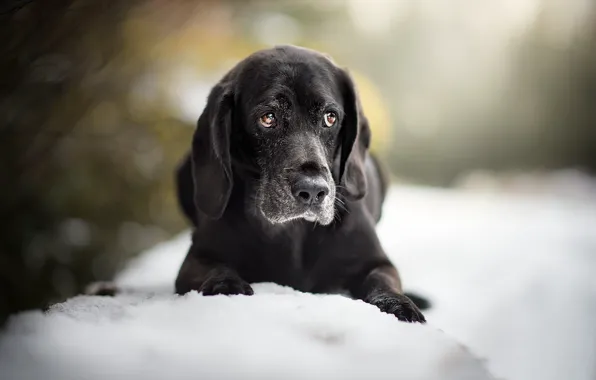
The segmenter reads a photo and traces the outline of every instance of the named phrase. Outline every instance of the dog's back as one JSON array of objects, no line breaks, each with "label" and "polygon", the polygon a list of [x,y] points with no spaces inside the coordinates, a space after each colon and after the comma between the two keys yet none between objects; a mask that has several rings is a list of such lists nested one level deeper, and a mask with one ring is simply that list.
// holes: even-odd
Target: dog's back
[{"label": "dog's back", "polygon": [[196,211],[196,207],[194,203],[194,184],[192,174],[192,166],[190,156],[190,154],[187,154],[176,169],[176,175],[175,182],[178,202],[179,206],[187,218],[191,221],[195,227],[198,223]]}]

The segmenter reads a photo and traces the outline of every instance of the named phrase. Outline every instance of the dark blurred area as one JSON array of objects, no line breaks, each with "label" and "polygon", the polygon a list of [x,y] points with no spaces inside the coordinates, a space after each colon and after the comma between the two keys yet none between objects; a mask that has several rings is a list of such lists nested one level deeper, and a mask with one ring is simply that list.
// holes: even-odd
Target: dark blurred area
[{"label": "dark blurred area", "polygon": [[467,0],[424,2],[413,0],[291,0],[269,1],[245,0],[57,0],[5,1],[0,4],[0,202],[0,322],[11,312],[44,306],[81,292],[89,282],[110,279],[131,257],[187,227],[174,198],[173,171],[186,150],[209,89],[227,69],[253,51],[279,43],[291,43],[325,51],[353,73],[373,129],[373,150],[382,156],[396,179],[438,186],[460,185],[469,173],[479,170],[495,174],[515,172],[545,173],[557,169],[576,169],[592,174],[596,168],[596,11],[591,0]]}]

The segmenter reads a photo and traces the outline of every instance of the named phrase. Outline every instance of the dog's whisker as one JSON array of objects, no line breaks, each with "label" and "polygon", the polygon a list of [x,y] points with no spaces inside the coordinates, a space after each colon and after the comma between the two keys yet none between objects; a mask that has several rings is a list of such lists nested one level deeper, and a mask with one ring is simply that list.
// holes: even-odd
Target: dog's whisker
[{"label": "dog's whisker", "polygon": [[339,198],[336,197],[335,200],[337,207],[343,210],[348,213],[349,213],[349,208],[348,210],[347,206],[344,201]]},{"label": "dog's whisker", "polygon": [[334,220],[338,222],[339,224],[341,221],[341,217],[340,213],[334,213]]}]

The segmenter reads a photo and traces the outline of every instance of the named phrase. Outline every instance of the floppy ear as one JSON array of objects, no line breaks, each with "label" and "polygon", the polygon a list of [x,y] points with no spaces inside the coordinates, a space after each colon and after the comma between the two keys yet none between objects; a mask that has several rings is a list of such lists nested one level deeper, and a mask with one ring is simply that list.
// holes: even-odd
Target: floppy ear
[{"label": "floppy ear", "polygon": [[348,73],[344,70],[341,71],[341,84],[344,109],[345,114],[342,123],[340,135],[340,141],[341,147],[339,176],[340,182],[346,189],[346,196],[352,200],[358,200],[364,197],[367,187],[364,162],[369,143],[370,133],[367,120],[362,113],[360,104],[354,84]]},{"label": "floppy ear", "polygon": [[222,216],[229,200],[233,184],[230,151],[230,138],[232,119],[233,96],[225,84],[220,83],[214,87],[208,97],[206,106],[198,121],[198,125],[193,137],[191,157],[192,163],[192,172],[194,184],[194,202],[199,211],[216,220]]}]

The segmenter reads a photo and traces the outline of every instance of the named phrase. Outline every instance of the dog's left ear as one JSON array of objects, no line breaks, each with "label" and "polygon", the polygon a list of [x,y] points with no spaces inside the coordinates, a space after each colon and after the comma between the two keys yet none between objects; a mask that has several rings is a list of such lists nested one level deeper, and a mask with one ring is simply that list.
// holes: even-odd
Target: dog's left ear
[{"label": "dog's left ear", "polygon": [[340,155],[339,172],[339,177],[340,183],[345,187],[347,198],[351,200],[359,200],[366,194],[367,186],[364,162],[370,139],[370,131],[367,120],[363,113],[356,89],[352,79],[346,70],[341,69],[339,78],[342,94],[344,110],[344,115],[341,127],[340,136],[341,151]]},{"label": "dog's left ear", "polygon": [[232,119],[233,97],[228,84],[222,81],[214,87],[208,97],[206,106],[197,123],[197,128],[193,137],[191,156],[194,187],[194,201],[196,208],[211,218],[217,219],[222,216],[226,208],[231,192],[233,184],[230,149],[230,139]]}]

